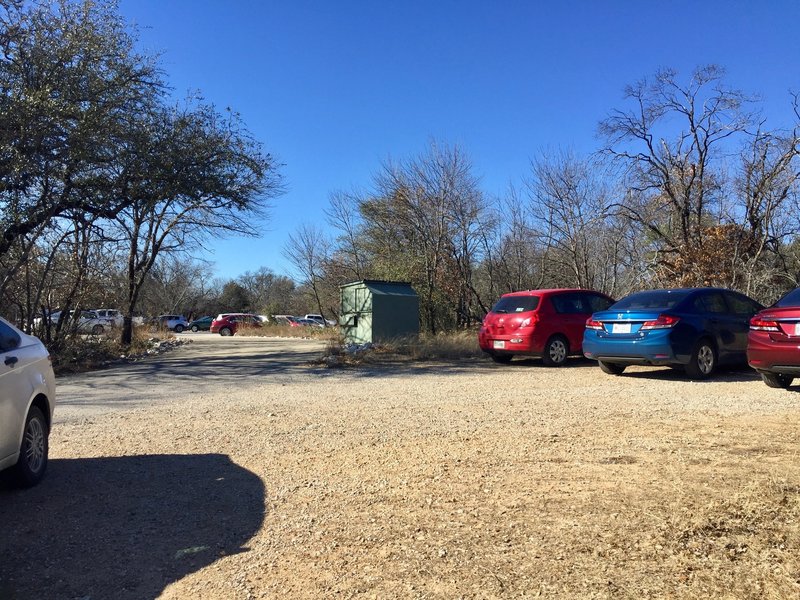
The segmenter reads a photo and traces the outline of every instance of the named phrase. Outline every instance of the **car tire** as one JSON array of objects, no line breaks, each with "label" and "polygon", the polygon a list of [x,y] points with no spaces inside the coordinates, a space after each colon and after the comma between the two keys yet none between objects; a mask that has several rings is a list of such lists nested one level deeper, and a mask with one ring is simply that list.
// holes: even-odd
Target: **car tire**
[{"label": "car tire", "polygon": [[551,367],[559,367],[564,365],[569,354],[569,347],[567,339],[561,335],[555,335],[550,338],[545,346],[542,358],[544,365]]},{"label": "car tire", "polygon": [[697,342],[691,356],[690,361],[685,367],[685,372],[690,379],[697,380],[703,380],[709,378],[714,371],[717,365],[717,355],[713,344],[709,338],[703,338]]},{"label": "car tire", "polygon": [[219,330],[220,335],[225,337],[233,335],[232,334],[232,330],[228,327],[224,327]]},{"label": "car tire", "polygon": [[794,378],[792,376],[783,374],[767,372],[760,372],[762,379],[766,385],[772,388],[787,389],[792,383]]},{"label": "car tire", "polygon": [[182,333],[184,330],[184,326],[179,324],[175,326],[174,331],[177,333]]},{"label": "car tire", "polygon": [[104,327],[101,325],[97,324],[93,326],[91,331],[92,335],[100,335],[104,333]]},{"label": "car tire", "polygon": [[492,360],[496,363],[503,364],[507,364],[511,362],[513,355],[509,354],[492,354],[491,356]]},{"label": "car tire", "polygon": [[612,375],[621,375],[625,370],[626,366],[616,363],[611,363],[602,361],[598,361],[599,366],[602,372]]},{"label": "car tire", "polygon": [[19,458],[13,470],[16,481],[21,487],[30,487],[38,483],[44,476],[47,466],[49,448],[48,443],[49,432],[47,422],[41,410],[37,406],[32,406],[26,418]]},{"label": "car tire", "polygon": [[199,331],[199,327],[197,325],[193,325],[191,328],[191,330],[193,333],[197,333]]}]

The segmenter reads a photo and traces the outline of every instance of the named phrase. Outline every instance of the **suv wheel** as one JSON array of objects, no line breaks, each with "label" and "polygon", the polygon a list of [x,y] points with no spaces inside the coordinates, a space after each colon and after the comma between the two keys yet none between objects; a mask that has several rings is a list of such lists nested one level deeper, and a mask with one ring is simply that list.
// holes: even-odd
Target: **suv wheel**
[{"label": "suv wheel", "polygon": [[492,354],[491,356],[493,361],[500,364],[507,364],[511,362],[513,355],[509,354]]},{"label": "suv wheel", "polygon": [[195,333],[199,331],[199,327],[197,325],[193,325],[191,328],[191,331]]},{"label": "suv wheel", "polygon": [[543,357],[543,363],[549,367],[558,367],[563,366],[569,353],[567,340],[562,335],[555,335],[547,343],[544,349]]},{"label": "suv wheel", "polygon": [[91,333],[94,335],[101,335],[104,331],[104,329],[102,325],[97,324],[92,327]]},{"label": "suv wheel", "polygon": [[176,333],[180,333],[184,331],[184,326],[181,324],[179,324],[175,326],[174,330]]}]

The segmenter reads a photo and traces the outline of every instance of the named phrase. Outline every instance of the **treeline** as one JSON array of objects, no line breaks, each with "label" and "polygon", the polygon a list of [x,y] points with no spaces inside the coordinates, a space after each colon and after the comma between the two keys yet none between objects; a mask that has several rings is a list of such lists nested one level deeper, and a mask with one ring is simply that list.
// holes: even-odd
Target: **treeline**
[{"label": "treeline", "polygon": [[568,151],[544,153],[533,159],[522,184],[502,198],[491,198],[481,190],[479,179],[467,155],[460,148],[434,143],[421,156],[381,165],[366,191],[332,193],[326,216],[337,235],[329,238],[320,228],[301,226],[292,237],[285,251],[301,274],[320,312],[336,313],[338,304],[337,285],[343,281],[366,278],[412,281],[420,296],[424,329],[431,332],[475,325],[503,292],[533,288],[571,286],[600,290],[617,298],[634,290],[668,286],[720,286],[739,290],[767,304],[800,282],[800,206],[798,202],[798,129],[800,118],[796,94],[787,99],[788,127],[769,129],[754,99],[726,84],[722,68],[707,65],[684,79],[668,69],[625,89],[625,104],[599,123],[600,148],[587,158]]},{"label": "treeline", "polygon": [[[63,310],[103,305],[122,309],[126,315],[123,343],[130,343],[132,316],[139,311],[142,291],[153,279],[153,270],[165,256],[198,251],[214,236],[233,234],[256,235],[250,223],[265,208],[267,200],[280,192],[281,182],[275,162],[251,136],[234,112],[221,112],[198,96],[173,104],[156,57],[136,50],[136,33],[121,19],[113,2],[91,1],[27,2],[20,0],[0,0],[0,266],[0,295],[4,314],[30,330],[36,316],[57,308]],[[69,335],[71,328],[59,322],[56,335]],[[59,340],[48,339],[52,348]]]}]

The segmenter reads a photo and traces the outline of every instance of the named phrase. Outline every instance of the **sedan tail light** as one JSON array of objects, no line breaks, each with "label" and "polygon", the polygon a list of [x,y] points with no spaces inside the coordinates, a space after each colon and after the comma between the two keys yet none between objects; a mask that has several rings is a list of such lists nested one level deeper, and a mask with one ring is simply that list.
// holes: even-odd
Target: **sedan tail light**
[{"label": "sedan tail light", "polygon": [[749,326],[751,330],[762,331],[772,331],[779,332],[780,330],[777,321],[765,319],[759,316],[755,316],[750,320],[750,324]]},{"label": "sedan tail light", "polygon": [[586,322],[586,326],[585,324],[586,329],[601,330],[603,330],[603,326],[601,322],[592,319],[592,318],[588,318]]},{"label": "sedan tail light", "polygon": [[679,317],[665,314],[661,314],[656,320],[644,322],[639,330],[669,329],[673,327],[680,321]]}]

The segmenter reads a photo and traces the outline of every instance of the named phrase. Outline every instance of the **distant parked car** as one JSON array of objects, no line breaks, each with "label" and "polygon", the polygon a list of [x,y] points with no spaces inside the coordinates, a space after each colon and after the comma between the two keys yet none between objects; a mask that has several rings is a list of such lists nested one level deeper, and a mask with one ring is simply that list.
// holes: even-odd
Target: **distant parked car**
[{"label": "distant parked car", "polygon": [[110,322],[112,326],[117,327],[122,327],[124,323],[124,318],[122,314],[119,310],[115,309],[94,309],[94,312],[100,317],[106,319]]},{"label": "distant parked car", "polygon": [[[86,310],[80,311],[80,314],[73,310],[63,317],[69,321],[77,320],[76,328],[79,333],[95,335],[100,335],[104,333],[106,329],[112,327],[112,320],[99,316],[96,311]],[[60,321],[62,311],[57,311],[50,314],[48,318],[50,327],[54,327]],[[64,326],[69,327],[71,326],[68,321]]]},{"label": "distant parked car", "polygon": [[262,327],[262,320],[256,315],[248,313],[231,313],[229,314],[219,314],[212,322],[210,328],[211,333],[218,333],[223,336],[231,336],[244,327]]},{"label": "distant parked car", "polygon": [[335,320],[327,320],[320,314],[307,314],[302,318],[312,320],[318,323],[319,325],[324,327],[329,326],[333,326],[337,324]]},{"label": "distant parked car", "polygon": [[297,322],[298,317],[293,316],[289,315],[273,315],[272,319],[277,325],[300,326]]},{"label": "distant parked car", "polygon": [[44,475],[48,459],[48,439],[56,401],[54,375],[48,351],[36,337],[25,334],[0,317],[0,470],[11,468],[17,481],[24,486],[30,486],[39,482]]},{"label": "distant parked car", "polygon": [[205,316],[194,320],[189,323],[189,328],[192,332],[205,331],[210,330],[211,324],[214,318],[210,316]]},{"label": "distant parked car", "polygon": [[317,327],[322,328],[326,326],[324,322],[325,321],[321,322],[315,319],[303,318],[295,318],[294,324],[301,326],[310,327]]},{"label": "distant parked car", "polygon": [[515,292],[503,295],[486,316],[480,329],[478,338],[481,349],[499,363],[508,363],[516,355],[540,357],[547,366],[562,366],[569,355],[580,355],[585,321],[593,312],[607,308],[615,301],[600,292],[578,289],[544,289]]},{"label": "distant parked car", "polygon": [[772,306],[756,314],[750,321],[747,350],[748,362],[751,367],[758,371],[766,385],[776,388],[787,388],[792,384],[794,377],[800,376],[800,287],[783,296]]},{"label": "distant parked car", "polygon": [[181,315],[161,315],[152,320],[152,324],[159,329],[167,329],[179,333],[180,333],[189,328],[189,324],[185,317]]},{"label": "distant parked car", "polygon": [[740,293],[718,288],[682,288],[644,291],[627,296],[604,311],[595,313],[587,322],[583,343],[584,354],[588,358],[597,360],[601,369],[608,374],[621,374],[628,365],[646,365],[682,367],[691,379],[704,379],[712,375],[717,366],[723,364],[734,365],[746,363],[747,334],[751,317],[763,307],[756,301]]}]

